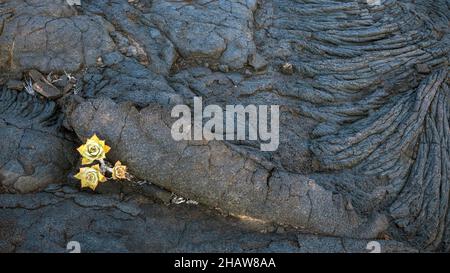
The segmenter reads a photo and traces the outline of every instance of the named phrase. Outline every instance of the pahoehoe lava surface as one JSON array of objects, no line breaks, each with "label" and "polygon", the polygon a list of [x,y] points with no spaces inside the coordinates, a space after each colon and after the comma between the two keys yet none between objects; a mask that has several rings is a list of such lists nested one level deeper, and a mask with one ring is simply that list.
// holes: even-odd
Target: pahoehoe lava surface
[{"label": "pahoehoe lava surface", "polygon": [[[0,251],[64,251],[67,238],[88,241],[87,251],[277,251],[299,252],[320,251],[364,251],[368,240],[381,239],[385,251],[450,251],[449,195],[450,185],[450,93],[449,88],[450,0],[382,0],[379,6],[360,0],[243,0],[191,1],[139,0],[133,1],[85,0],[77,7],[67,5],[65,0],[5,0],[0,3],[0,133]],[[170,135],[172,106],[183,103],[192,106],[193,96],[202,96],[204,104],[227,105],[231,104],[280,105],[280,146],[276,152],[261,152],[256,141],[174,141]],[[145,189],[114,185],[99,190],[101,195],[77,190],[71,177],[77,167],[75,147],[96,132],[112,147],[110,158],[123,161],[137,178],[151,182],[162,192],[167,191],[197,201],[201,205],[165,205],[158,194],[147,194]],[[22,81],[31,68],[44,73],[69,73],[78,79],[79,92],[51,101],[7,88],[9,81]],[[47,243],[32,241],[39,235],[49,236]],[[59,232],[48,234],[40,225],[50,226]],[[154,235],[148,230],[160,230],[161,234]]]}]

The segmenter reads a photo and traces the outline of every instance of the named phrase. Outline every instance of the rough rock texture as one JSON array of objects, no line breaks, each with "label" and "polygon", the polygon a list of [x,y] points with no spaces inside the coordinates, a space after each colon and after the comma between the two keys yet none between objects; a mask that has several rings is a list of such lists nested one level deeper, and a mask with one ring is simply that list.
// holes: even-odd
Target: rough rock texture
[{"label": "rough rock texture", "polygon": [[[211,208],[217,208],[226,213],[292,227],[298,232],[319,234],[305,237],[307,243],[300,250],[324,250],[324,246],[333,245],[341,250],[340,238],[367,239],[389,237],[426,251],[450,251],[449,168],[450,147],[449,36],[450,2],[446,0],[382,0],[378,6],[363,0],[279,0],[169,1],[165,0],[103,1],[83,0],[81,7],[67,6],[64,1],[0,1],[0,85],[9,79],[20,80],[22,72],[35,68],[44,73],[67,71],[79,79],[81,90],[78,95],[69,94],[56,102],[44,102],[25,94],[7,90],[1,92],[0,134],[6,140],[0,150],[1,184],[9,192],[31,192],[62,179],[73,165],[75,135],[82,141],[95,132],[112,146],[111,157],[125,163],[136,176]],[[202,96],[204,104],[233,104],[280,105],[280,146],[276,152],[261,152],[257,141],[218,141],[175,142],[170,135],[170,108],[175,104],[183,103],[191,105],[193,96]],[[17,224],[20,231],[34,221],[30,211],[12,206],[0,212],[8,219],[24,213]],[[147,219],[153,210],[159,210],[161,219],[173,219],[171,210],[155,204],[139,219]],[[110,249],[125,251],[146,250],[116,238]],[[36,118],[48,113],[58,122],[44,130]],[[106,235],[93,235],[92,251],[108,245]],[[51,206],[39,206],[38,211],[52,218],[64,217]],[[259,250],[299,251],[289,243],[276,248],[264,247]],[[136,238],[151,238],[143,224],[136,231]],[[186,250],[193,245],[169,244],[164,250]],[[88,207],[74,209],[94,219],[95,209]],[[59,197],[64,210],[73,210],[70,198]],[[38,144],[33,156],[24,158],[30,142]],[[226,250],[246,251],[233,239]],[[1,195],[0,200],[22,200],[22,195]],[[73,135],[61,132],[60,121],[65,116],[65,128],[73,130]],[[55,198],[53,193],[36,194],[37,199]],[[218,245],[203,242],[206,250],[221,249]],[[270,236],[258,234],[254,240],[271,241]],[[237,237],[243,231],[239,228],[228,232]],[[104,197],[82,193],[93,200]],[[42,156],[48,154],[55,155],[43,162]],[[217,216],[217,223],[230,222]],[[32,250],[32,245],[17,250]],[[200,245],[191,251],[203,251]],[[124,225],[118,220],[116,229]]]},{"label": "rough rock texture", "polygon": [[64,136],[60,129],[61,119],[55,103],[42,101],[29,95],[25,92],[10,91],[5,88],[0,92],[0,136],[1,140],[0,145],[0,189],[4,191],[21,193],[34,191],[45,188],[49,183],[58,183],[71,169],[74,162],[73,143]]},{"label": "rough rock texture", "polygon": [[75,71],[86,65],[93,65],[101,54],[113,50],[114,44],[108,33],[113,29],[108,22],[101,17],[93,15],[88,16],[78,15],[74,9],[66,4],[66,0],[37,0],[29,1],[20,0],[16,1],[1,1],[0,6],[2,11],[0,17],[1,26],[0,47],[0,70],[12,72],[33,68],[46,72],[59,71]]},{"label": "rough rock texture", "polygon": [[240,68],[247,63],[248,57],[255,53],[255,45],[253,39],[253,12],[256,8],[256,0],[246,0],[228,1],[224,0],[214,1],[209,1],[202,0],[191,3],[184,1],[152,1],[151,6],[145,16],[155,23],[168,37],[174,44],[182,57],[186,58],[205,57],[218,59],[221,64],[226,65],[231,68]]},{"label": "rough rock texture", "polygon": [[165,112],[158,107],[149,106],[140,111],[128,104],[117,105],[109,99],[89,101],[80,105],[72,114],[70,123],[82,140],[97,132],[101,132],[101,136],[116,148],[110,155],[114,160],[119,158],[128,164],[134,174],[177,193],[213,207],[221,208],[227,212],[239,215],[246,215],[263,220],[292,225],[309,231],[332,235],[374,238],[387,227],[386,218],[374,214],[369,221],[349,208],[349,201],[342,196],[325,189],[307,176],[289,173],[266,164],[263,160],[254,159],[232,149],[222,142],[197,143],[177,142],[171,138],[170,121],[165,121],[163,117],[170,117],[170,112]]},{"label": "rough rock texture", "polygon": [[[33,252],[37,251],[54,252],[69,252],[66,247],[69,241],[80,242],[81,252],[301,252],[370,252],[366,248],[368,241],[327,237],[303,234],[281,228],[276,229],[272,225],[257,223],[251,220],[240,220],[230,217],[225,217],[204,207],[192,205],[164,205],[150,201],[145,197],[132,192],[127,194],[125,200],[121,200],[118,194],[109,194],[95,195],[78,191],[71,187],[58,187],[53,185],[44,192],[31,195],[2,195],[0,202],[0,252]],[[416,252],[417,250],[395,241],[379,240],[382,252]]]}]

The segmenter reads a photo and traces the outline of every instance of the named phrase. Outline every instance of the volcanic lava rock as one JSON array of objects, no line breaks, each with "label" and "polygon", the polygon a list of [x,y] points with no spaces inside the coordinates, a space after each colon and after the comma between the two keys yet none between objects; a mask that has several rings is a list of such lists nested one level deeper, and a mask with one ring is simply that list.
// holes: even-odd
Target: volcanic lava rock
[{"label": "volcanic lava rock", "polygon": [[114,44],[108,33],[112,30],[112,26],[100,16],[90,15],[91,16],[78,15],[75,9],[67,4],[65,0],[35,0],[29,1],[20,0],[16,1],[3,1],[0,5],[2,11],[0,19],[1,26],[0,39],[0,70],[9,72],[22,71],[34,68],[47,73],[54,71],[75,71],[86,65],[93,65],[101,54],[110,51],[114,48]]},{"label": "volcanic lava rock", "polygon": [[[361,240],[300,234],[288,229],[282,234],[268,231],[271,226],[248,220],[243,221],[232,217],[225,217],[205,207],[185,204],[167,206],[148,201],[137,193],[130,194],[128,200],[121,200],[117,194],[92,195],[67,186],[52,185],[43,192],[31,195],[27,194],[23,195],[3,194],[0,199],[0,252],[68,252],[73,250],[67,247],[69,241],[79,242],[81,252],[232,252],[298,252],[302,253],[313,252],[370,252],[367,248],[369,240]],[[417,250],[397,241],[387,240],[379,240],[382,252],[417,252]]]},{"label": "volcanic lava rock", "polygon": [[[71,7],[63,1],[20,1],[0,2],[0,82],[19,79],[23,72],[34,68],[45,74],[57,70],[73,73],[79,79],[80,90],[76,97],[67,93],[67,103],[56,102],[63,107],[54,119],[64,119],[81,141],[95,132],[112,145],[111,157],[125,163],[136,176],[211,208],[218,208],[227,213],[293,227],[304,232],[317,233],[319,243],[334,245],[323,236],[358,239],[390,237],[421,250],[450,251],[449,197],[450,97],[449,91],[450,3],[445,0],[383,0],[379,5],[365,1],[271,0],[183,1],[82,1],[81,7]],[[280,105],[280,146],[275,152],[261,152],[259,141],[225,141],[175,142],[170,135],[170,107],[182,103],[191,106],[193,96],[202,96],[204,105]],[[26,94],[8,90],[0,94],[7,105],[0,108],[3,121],[0,132],[9,143],[1,150],[2,175],[16,174],[1,182],[8,191],[29,191],[53,181],[72,166],[38,168],[43,164],[50,167],[53,159],[42,163],[40,156],[17,160],[26,143],[45,142],[36,153],[56,155],[58,164],[71,161],[61,158],[75,156],[71,145],[49,145],[66,141],[54,136],[57,126],[33,131],[28,128],[43,126],[29,115],[22,115],[24,105],[33,105],[35,116],[46,115],[50,102],[36,102]],[[15,182],[30,175],[36,169],[35,177],[50,176],[28,186]],[[123,247],[119,242],[116,249],[129,250],[138,246]],[[108,243],[100,240],[97,246]]]},{"label": "volcanic lava rock", "polygon": [[74,164],[73,143],[64,136],[60,129],[62,118],[55,103],[42,101],[24,92],[11,91],[5,88],[0,92],[0,136],[2,140],[0,144],[0,184],[4,191],[10,192],[25,193],[44,189],[48,184],[62,182]]}]

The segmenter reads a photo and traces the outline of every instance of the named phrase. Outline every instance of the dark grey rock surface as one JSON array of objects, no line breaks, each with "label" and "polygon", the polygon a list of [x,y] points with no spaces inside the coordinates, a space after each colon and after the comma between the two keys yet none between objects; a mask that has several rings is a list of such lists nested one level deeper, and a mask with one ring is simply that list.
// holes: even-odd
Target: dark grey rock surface
[{"label": "dark grey rock surface", "polygon": [[[148,197],[132,191],[124,195],[109,193],[96,194],[81,192],[69,186],[62,187],[53,185],[42,193],[18,195],[4,194],[0,200],[0,252],[68,252],[67,243],[71,241],[80,242],[81,252],[297,252],[301,253],[314,252],[370,252],[366,248],[368,240],[359,240],[301,234],[289,229],[277,228],[270,224],[258,222],[248,219],[240,220],[236,218],[222,215],[203,206],[183,204],[177,205],[166,205],[152,201]],[[383,252],[416,252],[417,250],[399,242],[387,240],[379,240]]]},{"label": "dark grey rock surface", "polygon": [[171,138],[170,123],[165,117],[170,117],[170,112],[165,112],[158,105],[144,108],[139,111],[128,103],[118,105],[108,99],[83,102],[72,114],[70,123],[81,139],[87,138],[95,132],[102,132],[102,136],[117,149],[110,153],[111,158],[125,161],[136,176],[143,178],[183,196],[196,200],[211,207],[218,207],[229,213],[244,215],[293,226],[310,231],[330,235],[374,238],[387,228],[387,220],[383,215],[375,214],[367,218],[348,208],[352,204],[343,196],[326,189],[305,175],[288,173],[271,165],[267,166],[264,159],[253,159],[221,142],[195,143],[177,142]]},{"label": "dark grey rock surface", "polygon": [[31,96],[25,92],[10,91],[5,88],[0,92],[0,137],[3,141],[0,141],[0,171],[1,191],[16,193],[25,193],[44,189],[48,184],[60,182],[72,168],[75,160],[73,139],[68,138],[61,130],[62,118],[54,102],[47,102]]},{"label": "dark grey rock surface", "polygon": [[[450,165],[449,21],[450,4],[449,0],[382,0],[380,5],[370,5],[365,0],[242,0],[194,1],[139,0],[131,1],[83,0],[81,6],[68,6],[64,0],[6,0],[0,2],[0,85],[5,85],[0,94],[0,205],[0,251],[64,251],[66,238],[76,238],[85,242],[87,251],[325,251],[364,251],[368,240],[387,238],[385,251],[450,251],[449,201]],[[233,104],[280,105],[280,146],[276,152],[261,152],[256,141],[172,141],[170,111],[174,104],[192,104],[193,96],[201,96],[204,104]],[[51,183],[72,184],[71,178],[77,167],[75,147],[95,132],[112,147],[109,158],[122,161],[137,178],[148,181],[177,195],[200,202],[200,206],[165,206],[149,198],[149,204],[119,199],[112,193],[40,191]],[[36,69],[42,73],[69,74],[77,79],[76,91],[68,91],[61,99],[50,101],[28,94],[18,81],[27,82],[26,71]],[[289,228],[287,234],[259,233],[258,228],[268,224]],[[218,215],[213,209],[219,209],[223,214],[255,219],[252,225]],[[112,222],[106,227],[91,228],[90,222]],[[137,189],[132,199],[142,195],[144,189]],[[155,228],[161,232],[157,237],[149,231]],[[138,214],[121,211],[121,205]],[[257,246],[244,247],[253,240]],[[81,219],[70,226],[70,219]],[[85,200],[89,205],[80,204],[77,200]],[[53,234],[46,226],[59,231]]]}]

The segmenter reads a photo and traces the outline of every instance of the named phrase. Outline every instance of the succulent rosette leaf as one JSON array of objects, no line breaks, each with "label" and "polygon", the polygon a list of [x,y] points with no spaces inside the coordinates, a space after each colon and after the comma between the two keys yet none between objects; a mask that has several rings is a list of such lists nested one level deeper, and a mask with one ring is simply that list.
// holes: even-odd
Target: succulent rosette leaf
[{"label": "succulent rosette leaf", "polygon": [[107,145],[106,145],[104,140],[100,140],[95,133],[91,138],[86,141],[86,143],[77,148],[78,152],[81,154],[82,158],[82,164],[84,165],[89,164],[95,161],[96,160],[101,160],[105,158],[106,158],[106,153],[108,153],[110,149],[111,148]]},{"label": "succulent rosette leaf", "polygon": [[128,166],[122,165],[120,161],[117,161],[112,169],[112,178],[116,180],[125,179],[127,178],[127,167]]},{"label": "succulent rosette leaf", "polygon": [[105,176],[102,173],[99,165],[98,164],[91,167],[86,167],[80,168],[80,171],[74,177],[80,180],[81,180],[81,187],[83,188],[88,187],[92,189],[94,191],[100,182],[104,182],[107,180]]}]

